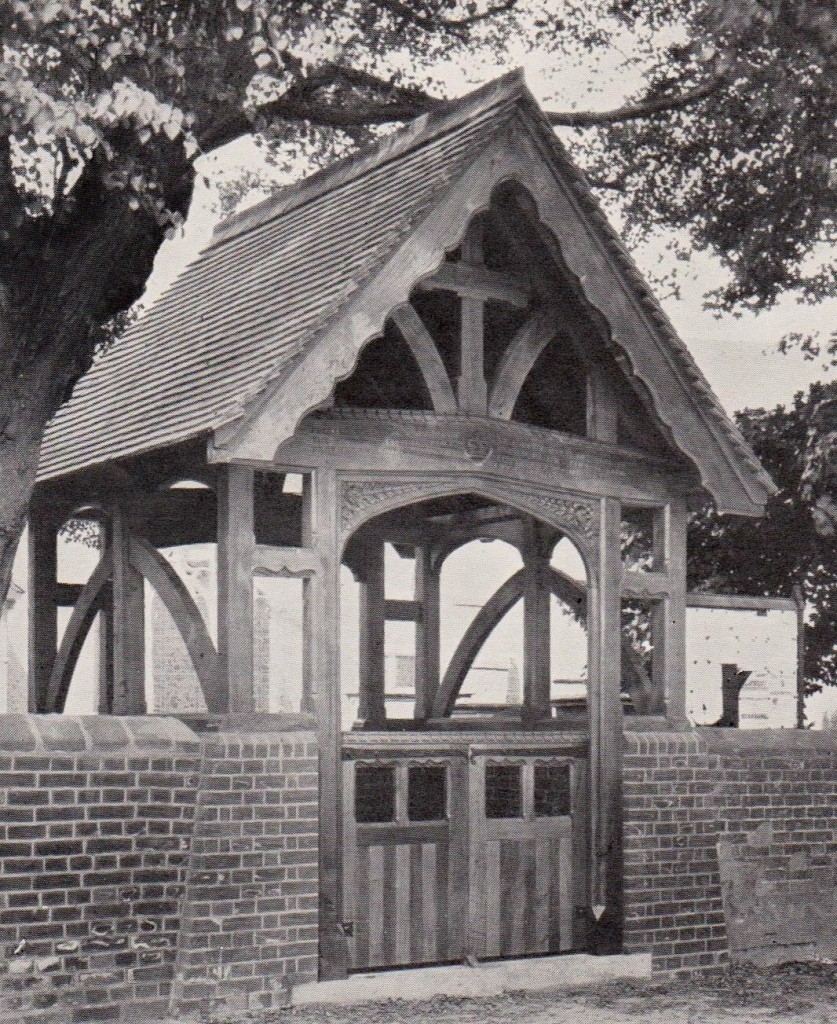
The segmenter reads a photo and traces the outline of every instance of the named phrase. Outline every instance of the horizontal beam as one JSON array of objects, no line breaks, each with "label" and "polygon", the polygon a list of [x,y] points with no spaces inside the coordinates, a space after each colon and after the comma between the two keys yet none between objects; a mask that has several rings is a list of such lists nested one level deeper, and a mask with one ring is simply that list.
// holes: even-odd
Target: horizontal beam
[{"label": "horizontal beam", "polygon": [[526,485],[553,487],[559,473],[562,488],[592,495],[612,496],[626,502],[665,503],[672,493],[686,493],[701,486],[694,473],[616,445],[521,424],[513,421],[483,420],[421,412],[376,414],[359,411],[338,410],[309,417],[294,436],[282,445],[276,457],[283,462],[300,468],[326,466],[348,473],[384,472],[497,474]]},{"label": "horizontal beam", "polygon": [[672,590],[673,584],[671,578],[665,573],[639,571],[635,570],[624,570],[622,580],[622,594],[627,596],[653,598],[667,596]]},{"label": "horizontal beam", "polygon": [[423,290],[442,290],[453,291],[463,298],[502,301],[522,309],[528,307],[531,296],[531,291],[526,283],[511,275],[467,264],[446,262],[435,272],[421,279],[418,283],[418,287]]},{"label": "horizontal beam", "polygon": [[686,603],[688,608],[709,608],[727,610],[771,611],[769,610],[797,611],[798,607],[795,601],[789,598],[769,597],[750,595],[733,595],[710,593],[687,593]]},{"label": "horizontal beam", "polygon": [[71,607],[76,604],[84,588],[82,584],[56,583],[53,588],[54,602],[57,607]]},{"label": "horizontal beam", "polygon": [[387,621],[420,622],[422,619],[422,608],[420,602],[409,600],[403,600],[389,599],[385,601],[384,610],[384,616]]},{"label": "horizontal beam", "polygon": [[287,577],[308,576],[316,574],[321,571],[321,559],[317,551],[309,548],[285,547],[277,547],[258,544],[255,549],[253,568],[254,575]]}]

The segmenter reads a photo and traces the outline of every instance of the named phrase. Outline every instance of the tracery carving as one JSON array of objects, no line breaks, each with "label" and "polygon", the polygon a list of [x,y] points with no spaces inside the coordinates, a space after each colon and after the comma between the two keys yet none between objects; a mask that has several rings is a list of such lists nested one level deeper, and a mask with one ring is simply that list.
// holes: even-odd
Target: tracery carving
[{"label": "tracery carving", "polygon": [[597,508],[593,503],[582,500],[550,495],[530,494],[526,496],[528,504],[542,510],[550,521],[555,521],[559,524],[563,523],[572,528],[590,542],[594,541],[597,535],[598,527],[598,519]]},{"label": "tracery carving", "polygon": [[340,519],[341,529],[345,535],[357,524],[361,522],[369,510],[387,506],[394,502],[408,504],[411,498],[418,498],[426,494],[430,485],[423,481],[395,482],[372,480],[364,481],[346,481],[341,486]]}]

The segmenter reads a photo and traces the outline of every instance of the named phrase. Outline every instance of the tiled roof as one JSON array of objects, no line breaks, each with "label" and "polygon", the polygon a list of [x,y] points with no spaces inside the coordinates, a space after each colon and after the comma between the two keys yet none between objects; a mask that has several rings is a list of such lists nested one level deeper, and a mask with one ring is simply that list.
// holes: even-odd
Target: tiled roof
[{"label": "tiled roof", "polygon": [[425,212],[512,115],[524,87],[521,76],[515,72],[433,113],[419,118],[371,149],[310,177],[221,225],[212,242],[156,303],[90,370],[48,427],[41,452],[39,478],[55,476],[118,457],[166,446],[205,433],[237,416],[244,402],[304,348],[307,340],[387,258]]},{"label": "tiled roof", "polygon": [[219,225],[213,241],[137,324],[95,364],[48,427],[41,454],[40,478],[56,476],[117,457],[158,448],[204,434],[239,417],[245,405],[306,349],[308,341],[385,262],[417,223],[522,106],[549,149],[590,224],[598,234],[667,351],[705,422],[726,440],[739,471],[761,492],[774,493],[775,486],[725,411],[598,206],[581,172],[575,167],[526,88],[520,73],[514,72],[395,131],[379,144],[312,176]]}]

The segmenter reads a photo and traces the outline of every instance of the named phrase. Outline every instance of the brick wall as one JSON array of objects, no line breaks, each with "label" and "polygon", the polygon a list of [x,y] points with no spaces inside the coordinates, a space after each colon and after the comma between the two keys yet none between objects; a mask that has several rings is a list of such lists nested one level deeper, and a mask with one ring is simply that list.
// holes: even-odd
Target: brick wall
[{"label": "brick wall", "polygon": [[700,729],[681,733],[627,733],[624,766],[625,950],[652,952],[654,971],[675,973],[712,968],[730,958],[765,963],[837,954],[837,732]]},{"label": "brick wall", "polygon": [[288,980],[310,980],[316,973],[316,786],[316,751],[310,722],[298,716],[264,716],[256,721],[202,721],[198,730],[174,719],[0,715],[0,1018],[11,1020],[131,1020],[163,1014],[186,1005],[274,1005]]}]

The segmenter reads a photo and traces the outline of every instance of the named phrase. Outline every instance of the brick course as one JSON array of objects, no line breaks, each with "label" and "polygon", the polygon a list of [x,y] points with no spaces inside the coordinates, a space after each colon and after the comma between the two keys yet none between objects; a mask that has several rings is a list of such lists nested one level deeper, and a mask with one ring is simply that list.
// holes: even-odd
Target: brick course
[{"label": "brick course", "polygon": [[714,968],[730,958],[766,963],[837,954],[837,903],[835,897],[837,854],[837,733],[703,729],[677,733],[627,733],[624,763],[624,865],[625,950],[651,952],[656,973],[683,973]]},{"label": "brick course", "polygon": [[316,747],[310,721],[292,716],[264,716],[255,721],[229,721],[200,723],[200,731],[172,718],[100,718],[0,715],[0,1017],[11,1020],[134,1020],[201,1005],[265,1006],[283,999],[286,985],[316,977],[317,881],[305,873],[317,859]]}]

